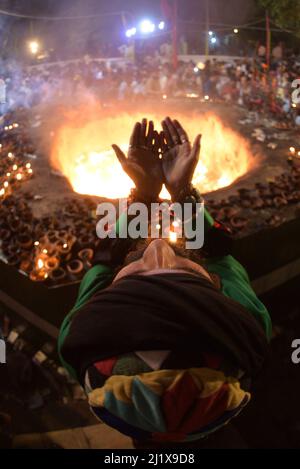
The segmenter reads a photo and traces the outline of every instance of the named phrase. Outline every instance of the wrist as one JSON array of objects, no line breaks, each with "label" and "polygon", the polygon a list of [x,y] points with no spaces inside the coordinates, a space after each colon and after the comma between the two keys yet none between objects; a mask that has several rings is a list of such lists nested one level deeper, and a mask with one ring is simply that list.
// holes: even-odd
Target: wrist
[{"label": "wrist", "polygon": [[201,202],[202,198],[200,192],[190,183],[184,187],[182,188],[177,191],[173,191],[171,195],[172,197],[172,201],[181,203],[190,201],[193,202]]},{"label": "wrist", "polygon": [[142,191],[142,190],[137,188],[133,188],[130,192],[129,198],[129,203],[139,202],[142,203],[148,204],[152,202],[155,202],[159,200],[159,194],[155,194]]}]

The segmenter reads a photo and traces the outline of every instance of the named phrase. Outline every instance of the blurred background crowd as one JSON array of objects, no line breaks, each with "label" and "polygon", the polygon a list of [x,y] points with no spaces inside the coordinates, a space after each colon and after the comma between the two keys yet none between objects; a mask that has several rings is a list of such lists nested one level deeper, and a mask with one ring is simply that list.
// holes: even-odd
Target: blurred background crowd
[{"label": "blurred background crowd", "polygon": [[296,104],[292,102],[292,82],[300,76],[300,63],[294,55],[278,59],[273,58],[268,74],[264,62],[258,58],[224,58],[220,57],[198,60],[179,60],[176,71],[168,59],[168,54],[162,54],[158,51],[153,55],[146,55],[138,62],[134,63],[124,59],[118,60],[93,59],[88,56],[81,60],[61,62],[22,68],[14,62],[9,62],[2,70],[0,84],[0,95],[5,97],[2,107],[2,113],[20,106],[29,107],[42,103],[68,97],[76,104],[83,96],[95,97],[105,103],[115,100],[136,102],[146,97],[163,99],[187,97],[218,101],[233,102],[253,110],[265,111],[278,117],[290,119],[293,124],[300,125],[300,112]]}]

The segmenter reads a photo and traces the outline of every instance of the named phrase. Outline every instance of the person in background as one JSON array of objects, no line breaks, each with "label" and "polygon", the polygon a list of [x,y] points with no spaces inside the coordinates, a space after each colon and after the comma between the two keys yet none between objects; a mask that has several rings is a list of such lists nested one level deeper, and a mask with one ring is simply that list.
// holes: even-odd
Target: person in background
[{"label": "person in background", "polygon": [[[153,448],[176,446],[204,447],[216,435],[222,435],[223,427],[243,410],[251,399],[251,384],[261,369],[268,353],[268,342],[271,336],[271,321],[267,310],[254,293],[245,270],[239,262],[230,255],[231,234],[205,210],[204,220],[205,240],[203,248],[197,254],[163,239],[134,240],[105,238],[100,241],[93,265],[82,281],[74,308],[65,318],[61,327],[58,345],[61,361],[70,374],[84,386],[92,412],[102,421],[133,439],[136,448]],[[179,122],[166,118],[162,123],[163,130],[159,135],[152,122],[145,119],[134,126],[127,158],[118,146],[113,147],[122,167],[134,182],[136,187],[130,195],[129,204],[136,201],[150,204],[157,201],[164,182],[174,202],[196,204],[203,199],[191,182],[199,158],[201,135],[197,136],[193,144]],[[123,222],[121,214],[117,224],[117,232]],[[222,438],[216,445],[220,447],[226,444]]]},{"label": "person in background", "polygon": [[6,96],[6,84],[4,78],[0,76],[0,115],[2,115],[5,113],[6,109],[6,105],[7,101]]}]

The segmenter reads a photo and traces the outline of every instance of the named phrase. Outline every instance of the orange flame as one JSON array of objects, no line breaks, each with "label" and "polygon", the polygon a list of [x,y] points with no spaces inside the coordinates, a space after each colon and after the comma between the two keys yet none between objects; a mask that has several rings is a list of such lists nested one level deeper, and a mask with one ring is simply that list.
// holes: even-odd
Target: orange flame
[{"label": "orange flame", "polygon": [[[52,165],[66,176],[70,182],[75,192],[111,198],[127,197],[134,184],[122,169],[111,147],[111,143],[116,143],[125,151],[127,150],[129,138],[135,122],[141,120],[141,115],[121,113],[116,117],[106,116],[81,122],[77,117],[66,123],[59,128],[52,150],[51,159]],[[193,183],[203,194],[229,185],[249,170],[253,165],[253,158],[247,141],[233,130],[223,124],[218,116],[211,114],[193,118],[185,116],[177,116],[192,139],[200,132],[202,136],[200,159],[194,174]],[[146,117],[153,120],[158,128],[163,116],[151,114]],[[165,190],[162,195],[167,195]]]}]

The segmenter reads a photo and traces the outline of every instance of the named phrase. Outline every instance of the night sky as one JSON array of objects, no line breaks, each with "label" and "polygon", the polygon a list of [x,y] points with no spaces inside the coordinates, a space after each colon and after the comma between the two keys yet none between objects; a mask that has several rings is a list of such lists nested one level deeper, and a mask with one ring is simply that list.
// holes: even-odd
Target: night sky
[{"label": "night sky", "polygon": [[[163,19],[160,0],[0,0],[0,8],[13,12],[36,16],[58,17],[73,16],[77,17],[91,15],[90,19],[52,21],[45,21],[21,19],[0,15],[0,40],[5,46],[5,52],[9,54],[11,50],[15,51],[20,49],[28,37],[35,37],[42,41],[47,49],[57,50],[68,49],[67,53],[71,57],[79,51],[91,50],[91,43],[96,44],[103,42],[118,44],[126,43],[125,30],[136,25],[141,19],[148,18],[156,22]],[[223,25],[235,26],[244,24],[254,18],[256,13],[255,0],[209,0],[210,24],[218,30],[222,31]],[[197,41],[203,36],[205,17],[205,0],[178,0],[178,36],[182,35]],[[128,12],[124,25],[120,11]],[[118,15],[105,16],[106,13],[118,13]],[[165,34],[168,34],[168,27]],[[168,0],[171,4],[173,0]],[[189,23],[194,21],[194,25]]]},{"label": "night sky", "polygon": [[[161,17],[160,0],[59,0],[0,0],[0,8],[5,8],[10,10],[24,13],[64,15],[74,14],[74,15],[97,14],[126,10],[131,12],[137,17],[154,15],[156,17]],[[241,23],[248,20],[255,10],[255,0],[209,0],[210,13],[212,22],[225,23]],[[179,10],[179,19],[204,21],[204,0],[178,0]]]}]

